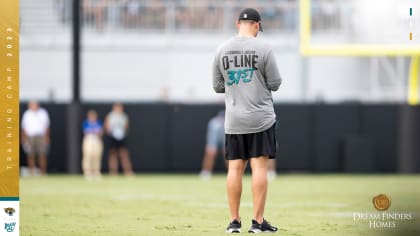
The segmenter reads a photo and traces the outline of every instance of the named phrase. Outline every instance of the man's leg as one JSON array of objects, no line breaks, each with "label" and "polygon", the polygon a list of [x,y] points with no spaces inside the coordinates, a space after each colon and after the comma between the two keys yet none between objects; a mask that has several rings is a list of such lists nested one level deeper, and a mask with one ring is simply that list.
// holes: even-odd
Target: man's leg
[{"label": "man's leg", "polygon": [[96,177],[94,178],[99,179],[101,175],[101,163],[103,146],[102,145],[102,141],[100,141],[99,139],[92,142],[92,149],[93,147],[91,158],[92,174]]},{"label": "man's leg", "polygon": [[40,171],[41,175],[45,175],[47,172],[47,155],[44,153],[43,153],[39,155],[39,161]]},{"label": "man's leg", "polygon": [[29,168],[30,174],[31,175],[35,175],[35,169],[36,165],[35,162],[35,158],[34,154],[28,154],[27,157],[27,163]]},{"label": "man's leg", "polygon": [[49,145],[45,137],[43,136],[41,137],[36,137],[35,142],[35,149],[36,151],[39,155],[39,163],[40,171],[41,175],[46,175],[47,171],[47,157],[49,146]]},{"label": "man's leg", "polygon": [[87,151],[83,152],[82,164],[82,168],[84,176],[87,178],[91,176],[90,165],[90,159],[87,152],[85,152]]},{"label": "man's leg", "polygon": [[269,159],[268,164],[268,170],[267,175],[268,173],[268,178],[269,180],[273,180],[275,179],[277,175],[276,168],[276,163],[275,159]]},{"label": "man's leg", "polygon": [[227,186],[228,200],[231,216],[231,221],[236,220],[240,221],[239,209],[241,197],[242,189],[242,177],[246,166],[247,160],[237,159],[239,160],[229,160],[228,163]]},{"label": "man's leg", "polygon": [[110,175],[117,175],[118,173],[118,166],[117,153],[117,149],[115,148],[111,148],[109,151],[109,157],[108,161],[109,171]]},{"label": "man's leg", "polygon": [[101,171],[102,161],[104,146],[102,140],[100,140],[98,144],[99,144],[98,148],[99,147],[98,153],[99,151],[99,159],[97,165],[98,165],[99,173],[101,176]]},{"label": "man's leg", "polygon": [[133,175],[132,166],[130,158],[128,149],[125,147],[121,147],[119,153],[120,151],[120,154],[121,164],[125,175],[127,176],[131,176]]},{"label": "man's leg", "polygon": [[85,137],[83,140],[82,145],[82,168],[84,176],[87,178],[91,176],[90,156],[91,154],[91,144],[89,139]]},{"label": "man's leg", "polygon": [[204,178],[209,178],[211,175],[214,165],[215,159],[217,155],[217,148],[215,148],[211,146],[206,146],[205,151],[205,152],[203,159],[202,168],[200,175]]},{"label": "man's leg", "polygon": [[267,192],[267,185],[268,187],[267,179],[268,157],[257,157],[255,158],[251,158],[250,161],[252,172],[252,188],[254,208],[254,212],[253,219],[257,221],[260,225],[263,221],[263,218],[266,198]]}]

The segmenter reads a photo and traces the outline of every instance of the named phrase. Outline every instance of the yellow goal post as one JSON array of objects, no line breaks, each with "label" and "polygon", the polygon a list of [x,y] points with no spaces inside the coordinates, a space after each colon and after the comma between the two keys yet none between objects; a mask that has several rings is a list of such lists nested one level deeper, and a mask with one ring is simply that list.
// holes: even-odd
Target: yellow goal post
[{"label": "yellow goal post", "polygon": [[311,29],[312,25],[311,18],[311,0],[299,0],[300,40],[300,53],[305,56],[350,56],[361,57],[384,56],[410,56],[411,58],[408,82],[408,93],[407,100],[410,105],[415,105],[419,104],[419,86],[420,44],[372,44],[371,45],[365,44],[328,44],[316,45],[311,42]]}]

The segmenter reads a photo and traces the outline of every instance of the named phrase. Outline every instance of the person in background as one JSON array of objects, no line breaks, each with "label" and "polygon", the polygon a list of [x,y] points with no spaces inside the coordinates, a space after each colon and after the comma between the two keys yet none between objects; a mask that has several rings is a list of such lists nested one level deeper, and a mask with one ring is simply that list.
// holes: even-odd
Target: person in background
[{"label": "person in background", "polygon": [[108,1],[106,0],[83,0],[82,5],[83,3],[83,7],[84,19],[90,23],[89,21],[94,21],[91,23],[94,23],[98,32],[103,32],[104,30],[104,25],[106,18],[106,14],[108,6]]},{"label": "person in background", "polygon": [[205,180],[207,180],[211,178],[214,165],[219,149],[224,154],[225,131],[224,133],[225,112],[220,110],[215,117],[211,118],[208,123],[206,144],[204,156],[203,158],[202,169],[200,173],[200,177]]},{"label": "person in background", "polygon": [[270,159],[268,162],[268,170],[267,172],[268,180],[273,180],[277,177],[276,164],[276,160],[274,159]]},{"label": "person in background", "polygon": [[129,0],[125,2],[125,6],[124,18],[124,23],[126,27],[133,28],[138,27],[139,23],[141,19],[140,17],[142,12],[141,13],[142,10],[140,2],[136,0]]},{"label": "person in background", "polygon": [[105,120],[105,130],[107,134],[110,138],[110,145],[109,158],[108,162],[110,174],[113,175],[118,175],[118,157],[120,158],[123,171],[126,176],[132,176],[133,174],[131,161],[129,155],[129,151],[126,145],[126,138],[129,126],[129,119],[127,115],[124,111],[123,105],[119,103],[114,103],[112,110],[107,116]]},{"label": "person in background", "polygon": [[84,134],[82,146],[83,155],[82,164],[83,174],[87,180],[96,180],[100,179],[101,175],[101,162],[103,150],[103,141],[102,143],[103,128],[102,123],[98,120],[98,116],[96,110],[89,110],[87,113],[87,119],[83,123],[83,134]]},{"label": "person in background", "polygon": [[36,163],[35,159],[37,155],[38,158],[41,176],[47,174],[47,155],[49,147],[50,141],[50,121],[48,113],[46,110],[40,107],[38,101],[30,101],[28,104],[28,108],[23,114],[21,124],[22,129],[21,136],[21,141],[25,152],[27,156],[27,161],[29,169],[31,175],[36,175]]}]

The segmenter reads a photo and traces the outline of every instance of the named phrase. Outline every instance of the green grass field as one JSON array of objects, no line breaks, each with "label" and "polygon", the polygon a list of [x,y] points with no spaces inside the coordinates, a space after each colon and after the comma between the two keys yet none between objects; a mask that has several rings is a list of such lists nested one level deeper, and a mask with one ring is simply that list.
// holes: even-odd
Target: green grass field
[{"label": "green grass field", "polygon": [[[137,175],[133,180],[122,177],[104,177],[101,181],[93,182],[86,181],[80,176],[52,176],[45,177],[21,178],[21,235],[102,235],[149,235],[153,236],[166,235],[225,235],[224,231],[229,219],[225,189],[225,178],[222,174],[208,181],[203,181],[195,175]],[[265,216],[273,224],[279,226],[279,235],[420,235],[420,175],[302,175],[289,174],[280,176],[270,183],[269,192]],[[395,229],[370,229],[368,220],[354,219],[353,214],[359,212],[379,213],[372,205],[372,197],[380,193],[388,194],[392,199],[392,204],[388,212],[410,212],[413,218],[406,221],[398,221]],[[250,186],[250,176],[245,176],[241,210],[244,232],[248,229],[252,215],[252,202]]]}]

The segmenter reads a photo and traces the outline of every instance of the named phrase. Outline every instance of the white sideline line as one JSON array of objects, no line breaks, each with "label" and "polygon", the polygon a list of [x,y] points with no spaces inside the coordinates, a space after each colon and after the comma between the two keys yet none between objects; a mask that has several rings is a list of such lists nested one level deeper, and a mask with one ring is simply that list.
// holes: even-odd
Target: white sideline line
[{"label": "white sideline line", "polygon": [[[347,207],[350,205],[345,203],[337,202],[326,203],[324,202],[286,202],[288,203],[276,204],[269,204],[269,208],[286,209],[316,207],[321,208],[320,211],[316,211],[310,210],[305,215],[313,217],[322,217],[345,218],[353,218],[355,213],[363,213],[374,214],[379,212],[373,211],[338,211],[338,209]],[[213,209],[226,209],[228,206],[226,201],[206,202],[201,201],[197,201],[197,198],[186,195],[158,194],[153,194],[144,193],[140,194],[129,194],[113,196],[113,199],[118,201],[153,200],[174,201],[186,206],[193,207]],[[250,201],[241,201],[241,208],[253,208],[253,203]],[[417,218],[420,213],[412,212],[410,213]],[[335,209],[336,211],[330,211]],[[391,211],[387,213],[391,213]]]},{"label": "white sideline line", "polygon": [[[221,202],[211,202],[193,201],[197,199],[196,198],[186,195],[152,194],[143,194],[118,195],[113,197],[114,200],[122,201],[145,200],[154,200],[177,201],[183,201],[183,204],[189,206],[207,208],[226,208],[227,204],[225,201]],[[333,209],[348,207],[348,204],[340,203],[334,203],[312,202],[288,202],[290,203],[275,204],[277,205],[270,204],[270,207],[280,208],[287,209],[291,208],[310,207],[334,208]],[[241,207],[249,208],[253,208],[253,203],[249,201],[241,201]]]},{"label": "white sideline line", "polygon": [[[206,208],[226,208],[228,207],[227,202],[216,202],[212,203],[194,202],[189,202],[184,205],[186,205],[195,207]],[[242,207],[240,208],[252,208],[253,206],[252,202],[241,202],[240,206]]]},{"label": "white sideline line", "polygon": [[118,195],[113,197],[114,200],[123,201],[142,200],[167,200],[184,201],[188,201],[194,198],[184,195],[178,195],[158,194],[131,194],[129,195]]},{"label": "white sideline line", "polygon": [[303,203],[299,202],[296,202],[292,203],[287,203],[279,204],[278,207],[282,208],[286,208],[305,207],[317,207],[334,208],[343,208],[348,206],[348,204],[342,203],[332,203],[314,202],[305,202]]},{"label": "white sideline line", "polygon": [[[334,209],[339,208],[343,208],[348,206],[348,204],[338,203],[321,203],[314,202],[310,203],[287,203],[274,205],[272,204],[271,203],[269,207],[273,208],[281,208],[286,209],[300,207],[313,207],[332,208]],[[191,201],[187,203],[186,204],[186,205],[191,206],[193,206],[205,208],[226,208],[227,204],[226,202],[206,202],[208,203]],[[241,207],[250,208],[254,207],[252,202],[241,202]]]}]

